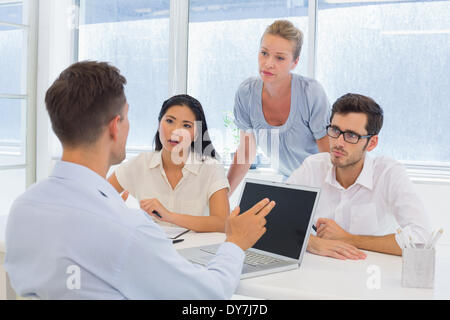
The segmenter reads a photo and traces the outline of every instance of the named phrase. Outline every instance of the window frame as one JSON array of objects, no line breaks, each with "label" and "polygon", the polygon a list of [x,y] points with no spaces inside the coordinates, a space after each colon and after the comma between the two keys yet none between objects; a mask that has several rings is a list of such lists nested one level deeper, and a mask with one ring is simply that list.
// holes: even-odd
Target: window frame
[{"label": "window frame", "polygon": [[79,0],[40,0],[38,5],[39,17],[39,27],[38,31],[39,43],[37,54],[37,63],[39,66],[39,71],[36,75],[36,122],[35,137],[36,143],[35,182],[47,178],[55,162],[59,157],[52,158],[52,139],[54,135],[45,105],[45,95],[49,87],[57,77],[61,71],[74,62],[78,51],[77,42],[79,18]]},{"label": "window frame", "polygon": [[[0,164],[0,171],[8,170],[25,169],[25,186],[27,187],[36,181],[36,141],[35,137],[36,119],[36,83],[37,61],[37,42],[38,20],[38,5],[37,1],[11,1],[11,3],[22,3],[22,11],[25,18],[22,24],[13,23],[0,21],[0,25],[12,27],[26,31],[26,69],[25,73],[26,81],[26,94],[7,94],[0,92],[0,98],[5,99],[17,99],[26,101],[26,110],[25,121],[26,125],[25,134],[25,159],[24,163],[15,165],[4,165]],[[9,2],[1,2],[0,5],[7,5]]]}]

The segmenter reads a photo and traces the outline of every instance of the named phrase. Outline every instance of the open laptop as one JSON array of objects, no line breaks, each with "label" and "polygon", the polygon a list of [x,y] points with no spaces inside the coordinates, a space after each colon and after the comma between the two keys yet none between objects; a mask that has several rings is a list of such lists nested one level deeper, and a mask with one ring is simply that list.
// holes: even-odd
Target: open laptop
[{"label": "open laptop", "polygon": [[[312,227],[314,213],[319,199],[320,189],[295,185],[251,179],[245,179],[239,201],[240,213],[245,212],[262,199],[267,198],[276,202],[276,205],[266,217],[266,233],[257,241],[253,247],[245,251],[246,256],[241,277],[246,278],[298,268],[305,252]],[[179,253],[193,263],[205,265],[212,259],[220,244],[181,249]]]}]

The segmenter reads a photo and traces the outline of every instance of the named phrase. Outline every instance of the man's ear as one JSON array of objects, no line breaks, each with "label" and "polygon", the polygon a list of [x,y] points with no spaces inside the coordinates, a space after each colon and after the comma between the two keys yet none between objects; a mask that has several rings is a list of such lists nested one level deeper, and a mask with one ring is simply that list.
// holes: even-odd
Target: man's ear
[{"label": "man's ear", "polygon": [[291,68],[291,70],[295,69],[297,67],[299,60],[300,57],[298,57],[294,60],[293,65]]},{"label": "man's ear", "polygon": [[119,115],[117,115],[109,122],[108,127],[110,137],[115,141],[117,140],[119,131],[118,124],[121,118],[121,116]]},{"label": "man's ear", "polygon": [[371,151],[376,148],[376,147],[378,143],[378,135],[375,135],[370,138],[367,148],[367,151]]}]

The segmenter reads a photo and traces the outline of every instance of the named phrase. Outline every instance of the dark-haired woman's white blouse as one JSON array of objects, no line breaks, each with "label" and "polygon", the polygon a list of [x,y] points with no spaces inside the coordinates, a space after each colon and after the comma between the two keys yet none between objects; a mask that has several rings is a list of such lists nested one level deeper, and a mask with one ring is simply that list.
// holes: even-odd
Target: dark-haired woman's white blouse
[{"label": "dark-haired woman's white blouse", "polygon": [[[229,186],[224,167],[216,160],[208,157],[203,161],[198,157],[189,157],[182,170],[183,177],[178,183],[174,190],[171,187],[162,164],[161,151],[143,152],[126,162],[122,163],[115,171],[116,176],[120,185],[139,201],[146,199],[154,198],[158,199],[165,208],[173,212],[198,216],[205,216],[209,215],[209,199],[216,192]],[[174,226],[171,224],[159,221],[160,224],[165,225]],[[190,155],[194,155],[193,151]]]}]

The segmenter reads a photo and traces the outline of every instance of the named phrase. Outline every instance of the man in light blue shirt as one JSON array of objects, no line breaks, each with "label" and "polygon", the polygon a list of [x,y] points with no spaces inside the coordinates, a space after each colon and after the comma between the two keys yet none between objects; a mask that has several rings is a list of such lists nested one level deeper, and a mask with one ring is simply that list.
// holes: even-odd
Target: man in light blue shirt
[{"label": "man in light blue shirt", "polygon": [[62,161],[57,162],[50,177],[31,187],[15,201],[11,209],[6,232],[6,247],[5,268],[9,275],[13,287],[20,296],[46,299],[229,299],[238,285],[244,257],[243,251],[253,245],[265,231],[265,217],[275,204],[266,198],[239,216],[239,208],[234,209],[226,223],[226,241],[207,267],[195,266],[180,256],[161,228],[143,211],[128,208],[120,196],[105,178],[110,166],[121,162],[125,157],[125,147],[129,129],[128,108],[123,88],[126,82],[117,69],[105,63],[91,62],[79,62],[64,71],[48,90],[45,98],[53,129],[63,145]]}]

